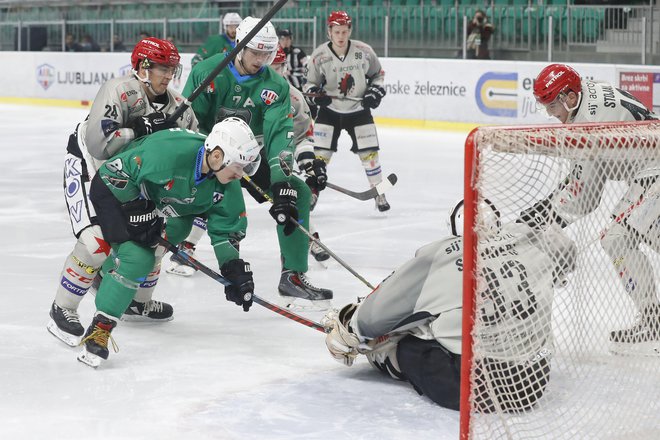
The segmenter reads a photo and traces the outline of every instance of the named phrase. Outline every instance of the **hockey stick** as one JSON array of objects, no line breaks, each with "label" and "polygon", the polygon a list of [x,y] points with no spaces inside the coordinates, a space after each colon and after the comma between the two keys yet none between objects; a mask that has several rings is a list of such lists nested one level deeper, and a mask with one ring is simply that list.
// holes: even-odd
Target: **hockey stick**
[{"label": "hockey stick", "polygon": [[[322,248],[340,264],[372,290],[375,289],[366,279],[359,274],[344,261],[333,252],[324,244],[293,218],[289,220],[294,223],[296,227]],[[272,204],[274,203],[273,199],[267,194],[255,183],[247,176],[242,177],[262,196]]]},{"label": "hockey stick", "polygon": [[197,87],[189,97],[185,98],[183,103],[176,109],[172,115],[168,117],[167,122],[171,122],[175,121],[189,108],[191,104],[211,83],[215,78],[237,55],[266,24],[282,7],[289,0],[279,0],[263,17],[251,31],[246,35],[244,39],[237,43],[235,47],[229,53]]},{"label": "hockey stick", "polygon": [[[337,191],[359,200],[364,201],[373,199],[380,195],[384,194],[386,190],[392,187],[396,184],[398,179],[396,175],[393,173],[388,175],[386,179],[368,190],[360,192],[355,192],[334,184],[330,182],[326,182],[326,186]],[[307,174],[300,171],[294,170],[293,172],[302,176]]]},{"label": "hockey stick", "polygon": [[303,93],[303,96],[311,98],[328,97],[335,99],[346,100],[360,102],[364,99],[362,98],[347,96],[331,95],[316,93]]},{"label": "hockey stick", "polygon": [[[212,278],[225,286],[231,285],[230,281],[184,252],[180,252],[178,248],[172,243],[161,237],[159,237],[159,244],[163,246],[168,250],[172,252],[179,261],[183,263],[191,266]],[[326,333],[325,328],[320,324],[289,311],[275,304],[269,302],[254,294],[252,296],[253,302],[258,304],[287,318],[324,333]]]}]

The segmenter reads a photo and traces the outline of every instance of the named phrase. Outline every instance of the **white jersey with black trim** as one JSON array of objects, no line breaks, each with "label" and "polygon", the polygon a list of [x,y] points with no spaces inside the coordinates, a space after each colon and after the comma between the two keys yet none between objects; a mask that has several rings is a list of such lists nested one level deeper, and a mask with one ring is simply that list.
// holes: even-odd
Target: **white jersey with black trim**
[{"label": "white jersey with black trim", "polygon": [[[322,87],[328,95],[344,97],[362,98],[370,85],[384,86],[384,72],[375,51],[367,44],[358,40],[349,40],[349,46],[345,56],[341,58],[333,51],[331,42],[325,43],[315,49],[307,66],[307,81],[303,88],[306,93],[312,87]],[[353,113],[363,109],[360,101],[341,99],[333,99],[328,108],[339,113]]]},{"label": "white jersey with black trim", "polygon": [[309,107],[302,93],[294,87],[289,88],[294,127],[295,157],[297,159],[300,154],[304,152],[309,152],[314,153],[313,126],[313,121]]},{"label": "white jersey with black trim", "polygon": [[[598,206],[607,181],[625,181],[629,184],[637,172],[648,165],[621,155],[619,159],[588,161],[577,161],[573,163],[571,172],[550,198],[553,207],[556,213],[569,223],[573,222],[595,210]],[[569,123],[619,122],[627,122],[658,119],[657,115],[650,111],[632,95],[605,82],[582,80],[581,100],[577,109],[573,111],[569,118]]]},{"label": "white jersey with black trim", "polygon": [[[575,261],[575,247],[571,240],[556,226],[543,231],[534,230],[523,224],[508,224],[497,234],[479,244],[482,266],[478,267],[478,295],[481,299],[482,321],[488,324],[476,329],[482,336],[480,348],[482,354],[491,358],[522,361],[535,356],[542,348],[551,346],[551,319],[554,277],[558,270],[556,263],[558,255],[562,255],[564,262]],[[461,354],[463,286],[463,252],[462,237],[451,237],[428,244],[417,251],[415,257],[399,268],[362,302],[351,319],[350,326],[362,341],[403,334],[411,334],[421,339],[435,339],[452,353]]]},{"label": "white jersey with black trim", "polygon": [[[172,114],[184,100],[183,96],[177,92],[168,88],[165,94],[157,97],[154,102],[150,103],[140,81],[132,73],[122,77],[112,79],[103,84],[96,95],[88,116],[84,122],[80,124],[77,131],[79,147],[87,164],[96,170],[101,163],[118,152],[127,144],[135,138],[133,130],[127,127],[137,118],[157,111]],[[197,121],[192,108],[188,108],[177,121],[178,127],[197,130]]]}]

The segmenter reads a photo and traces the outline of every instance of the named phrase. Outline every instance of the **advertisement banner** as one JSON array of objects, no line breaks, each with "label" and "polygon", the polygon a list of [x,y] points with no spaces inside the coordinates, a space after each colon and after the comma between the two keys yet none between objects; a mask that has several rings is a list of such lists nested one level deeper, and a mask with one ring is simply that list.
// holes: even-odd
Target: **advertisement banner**
[{"label": "advertisement banner", "polygon": [[[546,123],[551,122],[537,106],[533,97],[533,80],[548,62],[485,61],[475,60],[397,58],[382,58],[381,62],[385,71],[385,87],[387,94],[373,116],[425,122],[460,122],[504,125]],[[3,65],[9,66],[0,85],[0,97],[46,98],[88,101],[93,99],[102,83],[112,78],[124,75],[130,71],[130,53],[2,52]],[[660,109],[660,68],[637,66],[575,63],[571,65],[585,78],[607,81],[637,96],[645,105]],[[171,88],[181,91],[190,72],[191,54],[182,54],[183,75],[171,82]]]}]

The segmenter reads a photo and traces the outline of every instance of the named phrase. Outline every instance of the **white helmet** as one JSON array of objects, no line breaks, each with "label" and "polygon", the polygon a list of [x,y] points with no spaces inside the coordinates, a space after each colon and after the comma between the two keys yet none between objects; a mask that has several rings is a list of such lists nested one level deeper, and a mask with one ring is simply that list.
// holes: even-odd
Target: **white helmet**
[{"label": "white helmet", "polygon": [[231,26],[232,25],[237,26],[242,22],[242,18],[239,14],[234,12],[231,12],[224,15],[222,20],[223,28],[226,31],[227,26]]},{"label": "white helmet", "polygon": [[260,152],[261,148],[248,124],[242,119],[235,117],[229,117],[214,125],[204,144],[208,153],[219,147],[223,151],[224,157],[221,169],[233,164],[238,164],[244,171],[247,175],[252,176],[257,170],[261,161]]},{"label": "white helmet", "polygon": [[[270,56],[264,65],[270,65],[276,55],[279,41],[275,28],[269,20],[254,36],[245,46],[256,51],[269,52]],[[248,34],[260,22],[259,18],[248,16],[239,25],[236,32],[236,44],[239,44]],[[242,51],[236,57],[239,62],[242,56]]]},{"label": "white helmet", "polygon": [[[482,227],[484,227],[489,234],[495,234],[501,229],[500,212],[491,201],[487,199],[483,199],[480,203],[481,221]],[[447,224],[451,234],[456,237],[463,236],[464,212],[464,201],[462,198],[449,212]]]}]

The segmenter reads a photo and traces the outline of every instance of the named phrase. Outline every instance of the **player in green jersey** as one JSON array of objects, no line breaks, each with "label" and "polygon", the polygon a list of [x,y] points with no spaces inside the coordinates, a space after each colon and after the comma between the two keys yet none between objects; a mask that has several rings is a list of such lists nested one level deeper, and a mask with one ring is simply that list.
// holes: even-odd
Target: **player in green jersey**
[{"label": "player in green jersey", "polygon": [[184,239],[190,231],[194,217],[204,213],[208,219],[208,229],[222,275],[233,283],[225,288],[226,297],[247,311],[252,304],[253,280],[249,264],[239,258],[237,240],[243,237],[247,226],[244,204],[238,178],[255,173],[260,161],[260,147],[248,125],[240,118],[228,118],[214,126],[208,137],[192,131],[178,128],[162,131],[135,141],[124,151],[112,157],[100,167],[91,184],[90,196],[105,240],[111,244],[114,258],[108,259],[104,265],[104,276],[96,296],[97,313],[82,339],[83,349],[77,359],[95,368],[108,357],[108,342],[111,332],[130,303],[139,285],[156,265],[164,252],[157,243],[162,231],[163,216],[168,218],[166,233],[168,240],[177,243]]},{"label": "player in green jersey", "polygon": [[[259,187],[266,191],[273,200],[270,212],[278,224],[277,230],[283,266],[278,289],[284,303],[292,307],[297,300],[310,301],[312,307],[318,309],[327,308],[332,297],[332,291],[313,286],[306,277],[308,266],[307,256],[309,247],[309,237],[295,227],[291,218],[309,230],[309,212],[311,192],[305,182],[290,173],[295,146],[292,141],[294,134],[288,81],[268,67],[277,53],[278,38],[273,25],[269,21],[247,44],[239,54],[192,103],[192,107],[197,117],[201,131],[208,130],[217,122],[234,115],[245,120],[263,145],[261,166],[252,179]],[[224,55],[219,54],[197,64],[193,69],[184,88],[184,95],[189,96],[221,61]],[[257,25],[259,19],[247,16],[237,29],[237,45]],[[259,203],[266,200],[247,183],[241,182]],[[296,306],[307,307],[299,302]]]},{"label": "player in green jersey", "polygon": [[222,22],[224,34],[210,35],[201,47],[197,51],[191,61],[191,65],[193,66],[199,62],[216,54],[230,52],[235,46],[236,32],[237,26],[241,23],[242,19],[238,13],[228,13],[223,16]]}]

